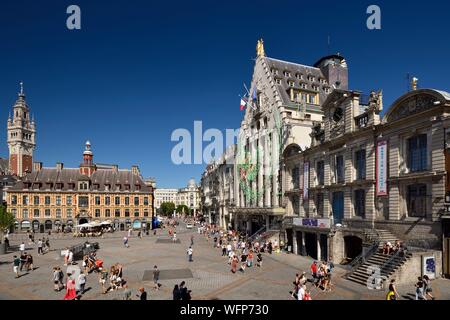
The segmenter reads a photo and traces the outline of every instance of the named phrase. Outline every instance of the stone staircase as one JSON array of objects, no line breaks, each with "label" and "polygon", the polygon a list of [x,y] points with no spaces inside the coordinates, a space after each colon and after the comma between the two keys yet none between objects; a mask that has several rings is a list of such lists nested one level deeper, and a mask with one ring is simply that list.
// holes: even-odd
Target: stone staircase
[{"label": "stone staircase", "polygon": [[377,268],[380,270],[380,275],[384,281],[388,280],[393,274],[405,264],[412,255],[408,252],[405,256],[393,255],[384,255],[381,251],[385,242],[391,242],[393,245],[397,239],[397,237],[387,230],[377,230],[377,232],[373,232],[373,234],[368,234],[369,238],[376,239],[380,242],[377,250],[364,262],[346,277],[347,279],[353,282],[366,286],[369,278]]}]

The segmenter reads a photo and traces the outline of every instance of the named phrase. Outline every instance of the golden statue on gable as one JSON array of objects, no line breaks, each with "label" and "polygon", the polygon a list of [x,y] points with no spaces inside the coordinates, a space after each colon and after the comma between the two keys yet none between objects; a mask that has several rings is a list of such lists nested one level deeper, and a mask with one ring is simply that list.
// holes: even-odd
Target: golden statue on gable
[{"label": "golden statue on gable", "polygon": [[263,39],[259,39],[261,40],[258,40],[256,50],[258,58],[260,56],[265,56],[264,46],[264,42]]}]

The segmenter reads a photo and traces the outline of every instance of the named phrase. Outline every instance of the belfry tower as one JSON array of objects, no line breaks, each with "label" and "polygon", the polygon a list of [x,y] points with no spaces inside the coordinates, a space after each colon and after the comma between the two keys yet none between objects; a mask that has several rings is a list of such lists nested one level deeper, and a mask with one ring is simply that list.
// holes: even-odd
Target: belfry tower
[{"label": "belfry tower", "polygon": [[26,102],[22,81],[20,84],[20,92],[13,108],[13,117],[9,116],[7,123],[7,141],[9,149],[9,170],[11,174],[21,177],[32,171],[33,161],[33,152],[36,146],[35,138],[36,134],[36,131],[34,119],[30,119],[30,113],[29,108]]}]

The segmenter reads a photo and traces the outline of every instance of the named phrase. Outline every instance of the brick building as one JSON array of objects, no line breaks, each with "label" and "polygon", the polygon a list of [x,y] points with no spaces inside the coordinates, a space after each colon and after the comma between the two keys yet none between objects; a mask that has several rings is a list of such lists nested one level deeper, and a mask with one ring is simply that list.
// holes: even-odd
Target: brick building
[{"label": "brick building", "polygon": [[153,188],[145,183],[136,165],[130,170],[119,169],[116,165],[98,165],[94,163],[91,146],[88,141],[83,156],[83,161],[78,168],[65,168],[62,163],[58,163],[55,168],[44,168],[41,163],[34,163],[32,173],[28,173],[14,186],[8,189],[7,198],[8,209],[16,216],[16,230],[20,231],[32,229],[36,231],[63,229],[68,226],[74,226],[92,221],[111,221],[116,229],[123,230],[131,227],[137,229],[150,228],[153,214]]}]

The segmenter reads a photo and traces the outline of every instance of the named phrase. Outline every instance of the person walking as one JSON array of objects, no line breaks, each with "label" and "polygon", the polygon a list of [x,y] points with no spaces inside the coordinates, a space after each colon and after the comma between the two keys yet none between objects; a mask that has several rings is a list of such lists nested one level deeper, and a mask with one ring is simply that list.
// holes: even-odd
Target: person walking
[{"label": "person walking", "polygon": [[20,250],[21,256],[25,251],[25,246],[24,242],[22,242],[19,247],[19,252]]},{"label": "person walking", "polygon": [[422,277],[418,277],[418,281],[415,286],[416,288],[416,296],[415,300],[426,300],[425,294],[424,291],[424,285]]},{"label": "person walking", "polygon": [[234,255],[231,261],[231,271],[232,273],[236,273],[238,262],[238,258],[235,256]]},{"label": "person walking", "polygon": [[33,259],[32,255],[29,252],[26,256],[26,264],[25,264],[27,272],[28,271],[32,271],[34,270]]},{"label": "person walking", "polygon": [[177,240],[177,236],[176,231],[174,231],[173,236],[173,242],[175,243]]},{"label": "person walking", "polygon": [[431,279],[426,275],[424,275],[423,278],[424,290],[425,296],[430,298],[431,300],[435,300],[435,298],[432,294]]},{"label": "person walking", "polygon": [[124,284],[123,287],[125,289],[123,295],[123,300],[132,300],[131,297],[132,293],[128,286],[128,284]]},{"label": "person walking", "polygon": [[129,248],[128,239],[128,237],[126,236],[124,236],[123,241],[124,246],[127,248]]},{"label": "person walking", "polygon": [[43,253],[43,243],[41,239],[38,239],[37,248],[38,246],[38,254],[42,255]]},{"label": "person walking", "polygon": [[146,292],[144,287],[142,287],[139,289],[140,295],[137,295],[137,298],[138,296],[140,300],[147,300],[147,292]]},{"label": "person walking", "polygon": [[54,291],[59,292],[61,290],[60,281],[60,273],[58,269],[58,267],[54,267],[53,270],[53,277]]},{"label": "person walking", "polygon": [[72,279],[72,275],[71,273],[67,273],[66,292],[65,297],[64,295],[64,300],[75,300],[77,296],[76,293],[76,288],[75,281],[76,280]]},{"label": "person walking", "polygon": [[261,252],[258,252],[257,255],[257,267],[262,267],[262,262],[263,260]]},{"label": "person walking", "polygon": [[157,290],[159,290],[159,282],[158,284],[160,272],[157,266],[155,264],[153,272],[153,276],[154,288]]},{"label": "person walking", "polygon": [[22,252],[20,256],[20,271],[23,271],[23,267],[26,265],[27,259],[27,252]]},{"label": "person walking", "polygon": [[194,244],[194,237],[192,234],[190,240],[191,238],[191,246],[195,245]]},{"label": "person walking", "polygon": [[189,247],[187,250],[188,260],[189,262],[193,262],[193,251],[192,247]]},{"label": "person walking", "polygon": [[181,300],[181,296],[179,286],[178,284],[175,284],[174,288],[172,294],[173,292],[173,300]]},{"label": "person walking", "polygon": [[395,300],[399,299],[399,295],[396,289],[395,283],[395,279],[392,279],[390,282],[388,292],[386,298],[386,300]]},{"label": "person walking", "polygon": [[85,273],[81,272],[78,277],[79,290],[80,294],[84,294],[85,290],[86,281],[86,277]]},{"label": "person walking", "polygon": [[19,271],[19,267],[21,263],[21,262],[20,258],[15,255],[14,257],[13,264],[13,271],[15,274],[15,278],[19,278],[20,276]]}]

